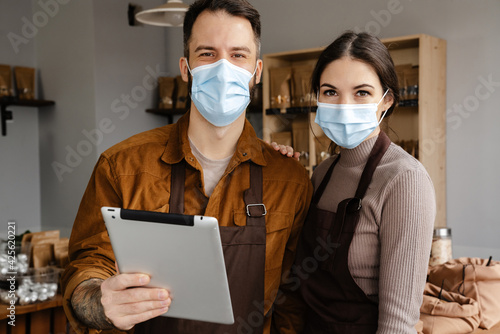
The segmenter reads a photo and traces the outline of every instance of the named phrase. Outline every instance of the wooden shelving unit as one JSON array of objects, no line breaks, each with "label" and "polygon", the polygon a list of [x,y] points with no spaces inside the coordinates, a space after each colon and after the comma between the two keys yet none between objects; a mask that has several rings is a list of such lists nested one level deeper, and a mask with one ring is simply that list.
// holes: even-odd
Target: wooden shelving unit
[{"label": "wooden shelving unit", "polygon": [[0,98],[0,114],[1,120],[2,136],[6,136],[7,132],[6,123],[7,120],[12,120],[13,118],[12,112],[7,110],[7,106],[15,106],[38,107],[43,107],[55,105],[55,101],[45,100],[20,100],[13,97],[7,97],[5,96]]},{"label": "wooden shelving unit", "polygon": [[11,324],[15,324],[15,327],[8,323],[13,320],[9,317],[11,313],[9,309],[10,304],[0,304],[0,333],[17,333],[21,334],[28,333],[35,334],[58,333],[66,333],[67,321],[62,305],[63,301],[61,295],[57,295],[54,299],[43,302],[36,303],[23,306],[15,305],[15,321]]},{"label": "wooden shelving unit", "polygon": [[[390,119],[388,126],[394,131],[387,131],[389,136],[393,141],[410,140],[418,141],[418,157],[427,170],[433,181],[436,193],[437,207],[436,227],[446,227],[446,41],[438,38],[423,34],[408,36],[385,39],[381,40],[389,49],[395,65],[411,64],[418,67],[419,90],[418,99],[418,106],[406,107],[397,107]],[[315,64],[324,47],[318,48],[268,54],[263,56],[264,67],[263,84],[263,139],[269,141],[273,132],[292,131],[293,122],[309,122],[311,130],[309,132],[309,160],[306,167],[311,174],[317,163],[317,152],[327,151],[329,141],[317,140],[324,135],[320,127],[314,123],[315,112],[292,113],[288,110],[270,111],[270,83],[269,68],[309,64]]]}]

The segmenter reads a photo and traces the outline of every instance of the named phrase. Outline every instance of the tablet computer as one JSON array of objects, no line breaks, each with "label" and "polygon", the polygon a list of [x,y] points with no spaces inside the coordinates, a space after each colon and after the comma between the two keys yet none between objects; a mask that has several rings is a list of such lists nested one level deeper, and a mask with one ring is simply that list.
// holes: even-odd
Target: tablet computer
[{"label": "tablet computer", "polygon": [[174,214],[124,209],[113,207],[102,207],[101,210],[120,272],[125,273],[144,273],[150,275],[151,279],[148,286],[169,289],[172,301],[169,310],[163,316],[228,324],[233,324],[234,320],[217,218],[210,217]]}]

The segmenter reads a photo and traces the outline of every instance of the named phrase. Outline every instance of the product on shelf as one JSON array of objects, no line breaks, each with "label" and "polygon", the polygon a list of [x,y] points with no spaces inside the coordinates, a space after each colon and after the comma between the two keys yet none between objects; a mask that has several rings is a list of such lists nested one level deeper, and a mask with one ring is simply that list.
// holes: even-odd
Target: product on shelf
[{"label": "product on shelf", "polygon": [[158,77],[159,97],[159,109],[174,109],[175,78],[171,77]]},{"label": "product on shelf", "polygon": [[16,83],[17,95],[19,99],[24,100],[31,100],[35,99],[35,69],[27,67],[20,67],[16,66],[14,69]]},{"label": "product on shelf", "polygon": [[292,67],[279,67],[269,69],[271,85],[270,91],[271,95],[270,102],[271,108],[276,108],[280,109],[287,108],[291,107],[291,89]]}]

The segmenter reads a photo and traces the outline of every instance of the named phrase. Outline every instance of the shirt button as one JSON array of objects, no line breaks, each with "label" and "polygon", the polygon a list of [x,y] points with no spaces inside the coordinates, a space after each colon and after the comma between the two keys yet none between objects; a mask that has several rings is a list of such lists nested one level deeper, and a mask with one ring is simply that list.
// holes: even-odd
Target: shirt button
[{"label": "shirt button", "polygon": [[193,161],[193,157],[189,157],[188,160],[192,162]]},{"label": "shirt button", "polygon": [[241,154],[245,157],[247,156],[247,153],[245,152]]}]

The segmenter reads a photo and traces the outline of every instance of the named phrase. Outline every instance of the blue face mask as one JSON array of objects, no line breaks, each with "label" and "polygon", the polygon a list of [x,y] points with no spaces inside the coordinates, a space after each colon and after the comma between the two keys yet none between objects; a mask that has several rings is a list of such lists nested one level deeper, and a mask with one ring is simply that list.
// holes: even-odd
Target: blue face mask
[{"label": "blue face mask", "polygon": [[255,73],[256,69],[253,74],[242,68],[234,65],[225,59],[221,59],[215,63],[199,66],[191,70],[188,64],[188,68],[193,78],[191,90],[191,97],[196,107],[202,116],[209,122],[215,126],[219,127],[226,126],[232,123],[244,112],[250,101],[250,95],[249,84],[251,79]]},{"label": "blue face mask", "polygon": [[388,89],[378,103],[358,104],[333,104],[317,102],[318,107],[315,121],[322,129],[327,136],[338,145],[345,148],[350,149],[354,148],[362,142],[377,128],[384,117],[388,109],[384,113],[379,121],[377,117],[378,106],[388,92]]}]

